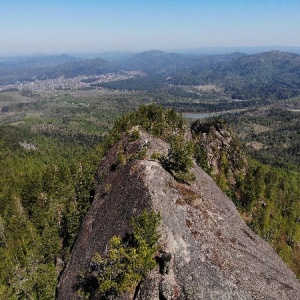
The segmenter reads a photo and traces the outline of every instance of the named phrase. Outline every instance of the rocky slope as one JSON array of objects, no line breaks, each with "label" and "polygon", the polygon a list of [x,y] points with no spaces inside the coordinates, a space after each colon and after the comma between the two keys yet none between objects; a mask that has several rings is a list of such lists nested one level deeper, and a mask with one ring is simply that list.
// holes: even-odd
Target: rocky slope
[{"label": "rocky slope", "polygon": [[[221,169],[225,167],[231,174],[233,178],[240,172],[244,172],[247,161],[241,144],[235,135],[230,132],[227,125],[225,125],[223,121],[219,120],[210,121],[204,120],[197,120],[191,124],[191,131],[194,139],[203,152],[204,160],[206,163],[206,167],[212,175],[217,175],[220,173]],[[201,162],[197,164],[202,166]]]},{"label": "rocky slope", "polygon": [[[87,269],[95,252],[104,253],[110,238],[114,235],[122,236],[133,231],[129,220],[140,213],[146,208],[161,212],[162,219],[159,231],[162,237],[160,243],[166,247],[171,254],[170,272],[163,275],[158,266],[128,294],[122,296],[121,299],[141,299],[145,300],[178,299],[299,299],[300,291],[300,283],[269,245],[253,233],[241,219],[234,205],[221,191],[207,174],[200,168],[195,165],[192,170],[196,178],[190,185],[179,183],[165,170],[157,160],[151,159],[153,153],[167,154],[169,144],[140,131],[140,138],[132,142],[127,136],[113,146],[101,163],[98,170],[99,185],[94,199],[84,219],[68,265],[61,276],[57,292],[57,299],[80,299],[78,295],[80,273]],[[115,167],[121,150],[124,159],[121,167]],[[99,299],[96,292],[92,299]]]}]

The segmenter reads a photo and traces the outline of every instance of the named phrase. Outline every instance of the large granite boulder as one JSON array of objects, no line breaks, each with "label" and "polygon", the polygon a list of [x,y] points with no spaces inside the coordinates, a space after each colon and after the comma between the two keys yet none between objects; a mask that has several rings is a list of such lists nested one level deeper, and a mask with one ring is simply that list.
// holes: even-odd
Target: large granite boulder
[{"label": "large granite boulder", "polygon": [[[57,291],[57,300],[80,299],[77,292],[80,285],[80,274],[89,268],[92,258],[96,252],[104,253],[110,238],[114,235],[122,236],[133,231],[129,220],[146,209],[159,211],[162,217],[159,231],[162,236],[160,242],[172,256],[166,273],[158,266],[129,293],[118,298],[123,299],[157,300],[166,299],[183,299],[187,300],[206,299],[274,299],[287,300],[300,299],[300,284],[293,273],[273,250],[270,245],[253,233],[244,223],[231,200],[226,197],[210,177],[200,168],[195,165],[192,170],[197,179],[188,185],[177,182],[154,158],[158,153],[166,155],[169,145],[165,142],[140,131],[141,137],[135,141],[125,138],[116,144],[101,162],[98,171],[99,185],[94,199],[84,219],[71,256],[69,263],[61,275]],[[124,165],[115,168],[120,150],[125,159]],[[100,299],[96,291],[91,298]]]}]

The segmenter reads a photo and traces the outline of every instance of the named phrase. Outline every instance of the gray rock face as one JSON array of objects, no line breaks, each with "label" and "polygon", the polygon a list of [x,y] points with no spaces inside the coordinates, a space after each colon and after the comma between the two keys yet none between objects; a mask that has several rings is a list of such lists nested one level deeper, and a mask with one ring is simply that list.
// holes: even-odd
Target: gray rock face
[{"label": "gray rock face", "polygon": [[242,146],[235,135],[231,133],[229,129],[220,121],[196,120],[191,126],[192,135],[202,148],[205,149],[207,163],[213,175],[219,174],[223,158],[226,157],[227,168],[229,169],[232,174],[232,181],[235,181],[235,176],[239,173],[245,171],[246,159]]},{"label": "gray rock face", "polygon": [[[183,299],[187,300],[206,299],[300,299],[300,285],[295,276],[268,244],[253,233],[241,219],[234,205],[221,191],[207,174],[201,169],[195,166],[193,171],[197,179],[190,185],[180,184],[154,160],[149,159],[153,152],[167,153],[167,144],[142,132],[141,139],[134,142],[123,140],[111,150],[99,166],[99,176],[103,178],[96,192],[95,198],[83,222],[68,265],[61,276],[57,292],[57,299],[80,299],[76,292],[80,272],[88,267],[95,252],[103,253],[110,238],[114,235],[123,236],[132,230],[129,223],[130,218],[138,214],[146,208],[161,212],[162,220],[159,230],[162,236],[161,242],[171,254],[169,270],[165,275],[157,266],[130,294],[124,295],[122,299],[156,300],[167,299]],[[112,167],[121,148],[128,162],[123,166],[113,171]],[[144,145],[148,141],[148,149],[145,159],[131,159]],[[92,299],[98,299],[96,294]]]}]

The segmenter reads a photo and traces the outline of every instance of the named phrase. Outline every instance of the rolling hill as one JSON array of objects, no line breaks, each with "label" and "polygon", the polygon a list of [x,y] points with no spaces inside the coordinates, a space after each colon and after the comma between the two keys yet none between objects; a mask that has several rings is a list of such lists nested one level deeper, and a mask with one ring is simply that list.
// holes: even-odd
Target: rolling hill
[{"label": "rolling hill", "polygon": [[52,57],[32,58],[28,60],[0,61],[0,82],[5,83],[15,80],[39,80],[63,77],[70,78],[80,75],[87,75],[102,74],[127,70],[139,70],[147,73],[150,78],[134,79],[120,83],[120,82],[111,84],[110,88],[123,89],[138,89],[141,85],[140,81],[149,89],[157,89],[166,84],[191,86],[213,84],[223,89],[226,95],[234,99],[251,100],[280,99],[290,98],[300,95],[300,55],[286,52],[274,51],[250,55],[237,52],[229,54],[204,56],[205,55],[185,55],[154,50],[141,53],[129,55],[119,61],[111,62],[101,58],[81,60],[67,55]]}]

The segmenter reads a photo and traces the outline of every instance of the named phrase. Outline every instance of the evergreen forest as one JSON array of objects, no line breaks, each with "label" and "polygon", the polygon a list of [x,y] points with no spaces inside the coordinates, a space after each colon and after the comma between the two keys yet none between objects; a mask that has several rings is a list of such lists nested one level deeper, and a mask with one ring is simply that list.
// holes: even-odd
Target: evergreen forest
[{"label": "evergreen forest", "polygon": [[[148,76],[96,84],[88,89],[65,89],[42,91],[12,89],[0,92],[0,299],[55,299],[56,287],[61,272],[67,263],[82,220],[93,198],[99,179],[94,176],[100,161],[113,144],[133,126],[138,125],[150,133],[167,141],[172,145],[167,157],[157,157],[161,164],[179,181],[187,184],[193,180],[191,169],[194,161],[210,175],[235,204],[245,222],[274,248],[300,279],[300,137],[298,55],[277,52],[250,56],[237,53],[233,55],[197,59],[197,65],[194,57],[152,52],[142,54],[121,63],[124,70],[135,63],[140,71],[148,72]],[[51,58],[51,63],[45,60],[43,69],[32,69],[32,76],[55,77],[59,69],[52,61],[64,62],[64,71],[72,76],[93,66],[91,74],[111,72],[117,69],[117,64],[110,64],[100,59],[86,63],[80,60],[63,56]],[[207,151],[209,142],[213,142],[215,135],[208,133],[205,141],[200,135],[192,136],[186,143],[184,130],[189,131],[197,117],[208,128],[213,127],[228,131],[231,137],[229,149],[215,150],[217,165],[212,165]],[[30,74],[25,60],[18,74],[20,80]],[[0,75],[5,85],[15,79],[3,71]],[[15,70],[17,66],[2,62],[4,68]],[[251,83],[256,74],[261,82],[255,85]],[[95,257],[95,263],[106,262],[105,258]],[[257,61],[266,61],[262,69],[258,67]],[[273,69],[271,59],[279,60]],[[123,249],[126,254],[134,249]],[[284,72],[279,72],[284,64]]]}]

